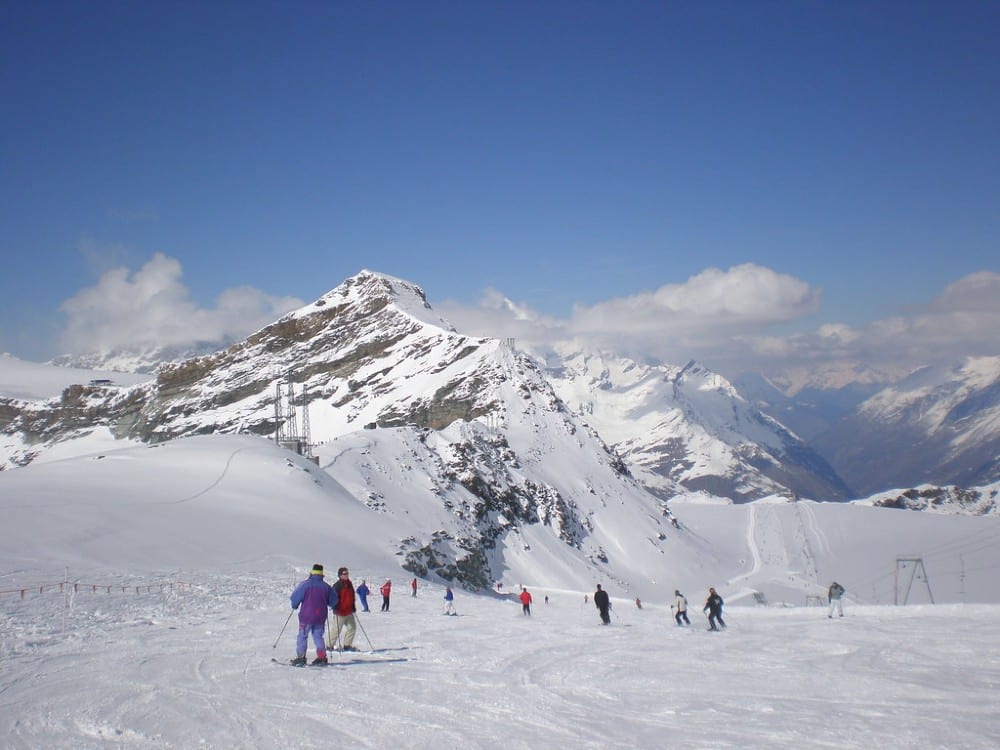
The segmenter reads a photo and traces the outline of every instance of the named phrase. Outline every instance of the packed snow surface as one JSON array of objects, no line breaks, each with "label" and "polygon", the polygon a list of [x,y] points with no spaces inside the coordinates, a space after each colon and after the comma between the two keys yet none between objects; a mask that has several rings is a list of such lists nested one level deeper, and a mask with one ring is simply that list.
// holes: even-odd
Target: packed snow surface
[{"label": "packed snow surface", "polygon": [[[165,748],[541,748],[958,748],[996,748],[1000,739],[994,701],[1000,681],[1000,608],[996,580],[997,518],[958,518],[845,505],[777,502],[732,506],[691,501],[674,509],[683,522],[657,575],[677,581],[690,601],[691,627],[676,627],[666,596],[635,602],[636,591],[605,577],[614,604],[612,625],[602,626],[592,602],[593,587],[536,525],[524,528],[531,544],[514,551],[500,588],[476,592],[455,588],[458,617],[443,616],[443,581],[420,580],[417,598],[409,596],[410,574],[399,568],[398,541],[421,524],[418,505],[401,505],[394,514],[369,510],[332,475],[260,438],[213,436],[72,457],[0,473],[0,747],[16,749]],[[360,613],[359,653],[332,653],[332,666],[291,668],[297,623],[287,598],[314,562],[350,568],[354,583],[394,581],[390,610]],[[929,581],[906,579],[911,606],[893,606],[893,554],[903,551],[893,528],[925,553],[940,605],[929,605]],[[829,619],[825,606],[807,606],[803,591],[820,591],[834,572],[847,587],[846,617]],[[726,631],[707,633],[701,607],[710,584],[729,600]],[[767,586],[797,606],[751,606],[750,588]],[[511,597],[523,584],[535,597],[530,618]],[[623,537],[617,560],[650,542]]]},{"label": "packed snow surface", "polygon": [[[151,590],[69,591],[6,597],[3,606],[3,686],[0,690],[0,745],[6,748],[439,748],[664,748],[995,748],[999,737],[994,702],[1000,679],[1000,608],[994,605],[847,606],[845,618],[827,619],[825,608],[729,608],[727,631],[708,633],[694,600],[691,627],[675,627],[667,605],[614,600],[612,625],[601,627],[595,608],[577,592],[535,590],[532,616],[523,616],[520,605],[494,596],[457,593],[457,616],[443,616],[441,586],[422,585],[413,599],[401,578],[388,612],[362,613],[357,642],[364,653],[331,653],[332,666],[296,668],[277,663],[293,656],[296,618],[282,632],[295,575],[266,570],[240,575],[201,570],[183,573],[186,585]],[[178,578],[131,577],[129,583],[177,583]]]}]

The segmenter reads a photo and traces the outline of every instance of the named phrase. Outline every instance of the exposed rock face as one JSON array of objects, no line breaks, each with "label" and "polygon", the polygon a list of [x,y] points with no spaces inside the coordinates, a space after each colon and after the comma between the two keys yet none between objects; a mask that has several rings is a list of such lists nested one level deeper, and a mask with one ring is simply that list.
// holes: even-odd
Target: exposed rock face
[{"label": "exposed rock face", "polygon": [[975,488],[964,488],[953,486],[942,487],[926,485],[901,491],[873,496],[870,501],[873,506],[900,509],[964,515],[988,515],[1000,513],[1000,484],[995,483],[987,486]]}]

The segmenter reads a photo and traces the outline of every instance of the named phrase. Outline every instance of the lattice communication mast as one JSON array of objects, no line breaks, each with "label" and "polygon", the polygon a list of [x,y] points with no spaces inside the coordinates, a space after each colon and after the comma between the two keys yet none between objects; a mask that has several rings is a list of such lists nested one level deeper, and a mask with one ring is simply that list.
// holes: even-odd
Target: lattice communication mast
[{"label": "lattice communication mast", "polygon": [[303,386],[300,399],[302,412],[302,432],[299,431],[295,392],[293,383],[287,383],[285,389],[280,381],[276,384],[275,401],[275,439],[278,444],[308,458],[313,458],[308,407],[308,392],[307,387]]}]

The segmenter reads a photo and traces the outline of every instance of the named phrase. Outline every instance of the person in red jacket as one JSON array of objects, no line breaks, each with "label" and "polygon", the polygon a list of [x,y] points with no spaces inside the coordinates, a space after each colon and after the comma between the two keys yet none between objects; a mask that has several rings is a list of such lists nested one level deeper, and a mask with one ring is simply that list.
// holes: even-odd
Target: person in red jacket
[{"label": "person in red jacket", "polygon": [[417,591],[418,583],[417,578],[413,578],[412,583],[411,581],[412,596],[415,597],[417,596]]},{"label": "person in red jacket", "polygon": [[523,585],[519,597],[522,604],[523,615],[531,616],[530,606],[532,601],[532,596]]},{"label": "person in red jacket", "polygon": [[385,583],[380,587],[380,592],[383,598],[381,609],[382,612],[389,612],[391,588],[391,580],[387,579]]},{"label": "person in red jacket", "polygon": [[[355,615],[356,609],[355,590],[349,576],[349,570],[345,567],[339,567],[338,572],[338,580],[332,587],[337,602],[334,608],[336,630],[332,636],[335,642],[339,638],[343,629],[343,651],[356,651],[353,642],[357,628]],[[330,644],[331,648],[335,644]]]}]

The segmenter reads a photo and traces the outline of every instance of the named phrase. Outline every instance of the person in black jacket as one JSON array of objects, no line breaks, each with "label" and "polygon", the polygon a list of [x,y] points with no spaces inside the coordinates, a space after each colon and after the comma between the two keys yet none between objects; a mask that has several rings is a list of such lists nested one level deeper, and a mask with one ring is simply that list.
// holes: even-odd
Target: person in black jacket
[{"label": "person in black jacket", "polygon": [[842,598],[846,590],[842,585],[835,581],[829,586],[828,593],[829,612],[828,617],[832,618],[835,609],[838,609],[840,618],[844,616]]},{"label": "person in black jacket", "polygon": [[593,598],[595,605],[599,610],[602,623],[606,625],[610,624],[610,601],[607,592],[603,590],[600,584],[597,584],[596,590]]},{"label": "person in black jacket", "polygon": [[703,610],[708,616],[710,625],[709,630],[714,631],[719,630],[719,626],[725,629],[726,625],[722,617],[722,609],[724,602],[721,596],[717,593],[715,589],[710,587],[708,596]]}]

